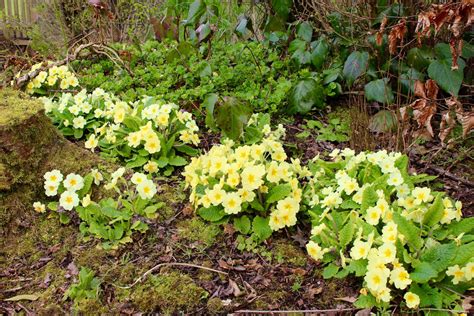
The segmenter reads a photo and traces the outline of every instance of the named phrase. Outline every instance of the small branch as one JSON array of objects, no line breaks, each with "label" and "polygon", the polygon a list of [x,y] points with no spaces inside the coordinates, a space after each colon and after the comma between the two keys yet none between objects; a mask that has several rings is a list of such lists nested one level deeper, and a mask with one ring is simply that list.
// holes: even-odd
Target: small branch
[{"label": "small branch", "polygon": [[214,269],[197,265],[193,264],[183,263],[162,263],[155,266],[149,270],[145,272],[142,276],[135,280],[131,285],[124,287],[113,285],[115,286],[122,289],[129,289],[145,279],[147,275],[151,274],[154,271],[162,267],[167,266],[179,266],[196,268],[213,272],[225,275],[228,275],[228,273]]},{"label": "small branch", "polygon": [[460,182],[468,186],[474,187],[474,183],[466,179],[459,177],[452,173],[448,171],[438,167],[431,165],[429,165],[428,168],[436,172],[441,176],[445,176],[452,179],[453,180]]}]

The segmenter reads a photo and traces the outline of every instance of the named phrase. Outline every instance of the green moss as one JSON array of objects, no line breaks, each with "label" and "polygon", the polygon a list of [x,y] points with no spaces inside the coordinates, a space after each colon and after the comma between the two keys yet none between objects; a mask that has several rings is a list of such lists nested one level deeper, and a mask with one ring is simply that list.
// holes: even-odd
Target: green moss
[{"label": "green moss", "polygon": [[41,101],[36,100],[32,101],[29,96],[24,93],[11,89],[2,89],[0,92],[0,126],[4,127],[14,125],[28,118],[42,110],[44,108]]},{"label": "green moss", "polygon": [[132,288],[131,299],[140,312],[150,313],[156,311],[160,312],[167,315],[180,312],[185,313],[193,312],[200,304],[201,300],[209,294],[206,291],[194,283],[194,281],[187,275],[177,272],[171,272],[158,275],[152,276],[144,283],[133,289]]},{"label": "green moss", "polygon": [[109,313],[109,308],[98,300],[96,299],[83,299],[81,300],[75,304],[74,310],[80,315],[105,315]]},{"label": "green moss", "polygon": [[288,294],[286,291],[282,290],[275,290],[273,291],[269,291],[261,296],[261,297],[255,300],[254,304],[255,308],[260,309],[267,309],[272,305],[281,304],[286,298]]},{"label": "green moss", "polygon": [[176,213],[177,206],[184,201],[187,197],[184,190],[170,185],[166,183],[161,183],[159,186],[159,191],[157,195],[158,196],[158,200],[166,204],[157,212],[159,221],[164,221],[174,216]]},{"label": "green moss", "polygon": [[221,314],[227,312],[227,308],[226,307],[223,303],[221,299],[217,297],[215,297],[208,300],[207,305],[208,312],[211,314]]},{"label": "green moss", "polygon": [[281,240],[277,241],[272,250],[275,259],[280,263],[289,263],[296,266],[302,266],[300,267],[306,266],[307,262],[307,257],[303,250],[290,242],[290,241]]},{"label": "green moss", "polygon": [[206,249],[211,246],[216,242],[217,238],[221,231],[217,225],[207,223],[197,217],[193,217],[195,218],[185,220],[177,224],[178,231],[178,235],[179,239],[194,244],[195,248],[202,250]]}]

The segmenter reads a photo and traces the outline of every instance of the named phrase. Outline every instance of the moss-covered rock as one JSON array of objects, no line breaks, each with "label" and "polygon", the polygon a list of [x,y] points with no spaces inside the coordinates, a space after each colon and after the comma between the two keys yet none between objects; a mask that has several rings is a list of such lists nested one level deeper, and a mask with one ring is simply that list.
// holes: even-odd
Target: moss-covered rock
[{"label": "moss-covered rock", "polygon": [[185,274],[173,271],[150,277],[145,283],[138,286],[131,294],[131,300],[140,312],[148,313],[158,311],[167,315],[175,313],[186,313],[196,311],[196,307],[200,305],[202,299],[206,297],[208,293],[194,282],[192,278]]},{"label": "moss-covered rock", "polygon": [[44,197],[43,192],[43,174],[52,169],[58,169],[65,173],[87,171],[92,167],[100,164],[101,160],[90,152],[71,143],[64,138],[52,124],[50,120],[45,114],[41,102],[37,100],[29,98],[26,94],[9,89],[0,90],[0,235],[5,234],[7,227],[13,228],[12,221],[15,217],[23,225],[33,213],[31,205],[34,200]]}]

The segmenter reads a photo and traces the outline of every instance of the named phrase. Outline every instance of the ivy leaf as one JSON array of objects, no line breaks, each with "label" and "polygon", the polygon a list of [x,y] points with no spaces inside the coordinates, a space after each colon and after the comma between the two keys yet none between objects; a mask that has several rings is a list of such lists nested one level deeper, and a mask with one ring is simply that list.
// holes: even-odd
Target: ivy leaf
[{"label": "ivy leaf", "polygon": [[311,61],[314,67],[317,69],[321,68],[324,62],[327,58],[329,51],[329,45],[326,39],[322,38],[318,40],[311,43],[312,52],[311,53]]},{"label": "ivy leaf", "polygon": [[248,216],[245,215],[240,217],[234,218],[234,227],[242,234],[247,234],[250,232],[251,228],[251,222]]},{"label": "ivy leaf", "polygon": [[365,93],[365,96],[368,101],[376,101],[380,103],[387,104],[391,104],[394,100],[394,96],[391,87],[387,84],[388,80],[386,79],[379,79],[370,82],[366,84],[364,89]]},{"label": "ivy leaf", "polygon": [[343,70],[343,74],[348,84],[348,86],[352,86],[355,80],[362,75],[366,71],[368,64],[369,54],[366,52],[355,51],[350,54],[345,62]]},{"label": "ivy leaf", "polygon": [[297,25],[296,32],[297,37],[300,38],[309,43],[310,42],[312,37],[313,31],[311,24],[305,21]]},{"label": "ivy leaf", "polygon": [[455,70],[451,70],[451,61],[448,59],[444,59],[442,60],[436,60],[431,63],[428,68],[428,74],[431,79],[435,80],[438,85],[444,90],[452,95],[457,96],[464,78],[463,70],[464,68],[463,64],[459,63],[459,69]]},{"label": "ivy leaf", "polygon": [[399,81],[402,87],[404,93],[408,94],[409,93],[414,94],[415,90],[414,89],[415,80],[416,82],[418,80],[423,82],[425,78],[424,74],[413,68],[409,68],[408,70],[399,77]]},{"label": "ivy leaf", "polygon": [[317,83],[314,79],[303,79],[298,82],[293,88],[290,93],[289,98],[289,106],[286,111],[290,114],[294,114],[299,113],[303,114],[311,111],[313,107],[324,108],[324,89],[321,84]]},{"label": "ivy leaf", "polygon": [[215,222],[216,222],[222,219],[226,214],[223,209],[217,206],[211,206],[208,208],[201,207],[197,212],[202,218],[208,221]]},{"label": "ivy leaf", "polygon": [[421,237],[421,233],[419,228],[417,227],[411,222],[406,219],[401,215],[397,212],[394,212],[393,217],[394,222],[397,224],[400,233],[405,236],[410,246],[417,250],[419,250],[423,245],[423,241]]},{"label": "ivy leaf", "polygon": [[269,225],[269,219],[258,216],[256,216],[253,220],[252,225],[253,231],[260,240],[265,240],[271,236],[272,232],[272,231]]},{"label": "ivy leaf", "polygon": [[283,199],[289,195],[291,191],[291,186],[288,184],[281,184],[272,188],[269,192],[266,199],[266,204],[270,204],[279,200]]},{"label": "ivy leaf", "polygon": [[288,51],[291,55],[292,54],[299,51],[305,51],[306,49],[306,42],[302,40],[298,39],[295,39],[289,43]]}]

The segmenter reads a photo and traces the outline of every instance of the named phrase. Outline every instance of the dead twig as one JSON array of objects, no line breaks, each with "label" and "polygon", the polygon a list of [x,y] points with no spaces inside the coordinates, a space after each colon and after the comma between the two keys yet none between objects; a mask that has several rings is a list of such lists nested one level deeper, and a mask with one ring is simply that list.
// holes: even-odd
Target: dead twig
[{"label": "dead twig", "polygon": [[196,268],[213,272],[225,275],[229,275],[227,274],[229,273],[218,270],[206,267],[193,264],[183,263],[179,263],[175,262],[177,263],[162,263],[155,266],[147,271],[141,276],[132,283],[131,285],[124,287],[113,285],[115,286],[122,289],[129,289],[145,279],[147,275],[151,274],[154,271],[162,267],[167,266],[179,266]]},{"label": "dead twig", "polygon": [[452,173],[448,171],[438,167],[432,165],[428,165],[428,169],[430,169],[436,172],[441,176],[445,176],[451,179],[462,183],[468,186],[474,187],[474,182],[472,182],[466,179],[459,177]]},{"label": "dead twig", "polygon": [[40,72],[53,67],[61,66],[66,64],[70,61],[77,59],[77,57],[82,50],[92,46],[95,44],[93,43],[86,43],[88,44],[83,44],[77,47],[73,53],[72,54],[68,54],[68,56],[62,60],[53,63],[35,70],[24,75],[16,79],[15,85],[17,88],[21,88],[25,85],[32,79],[37,76]]}]

